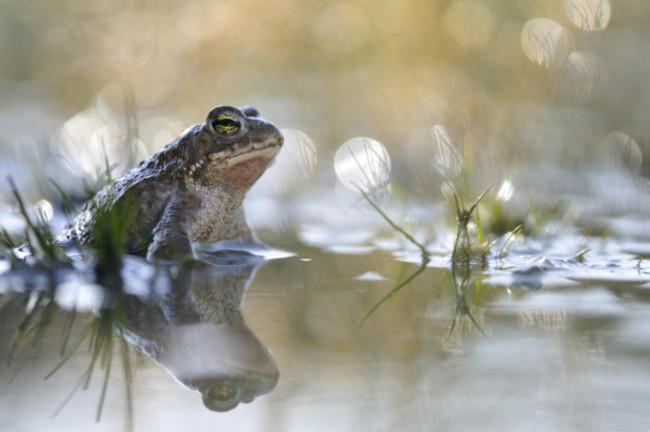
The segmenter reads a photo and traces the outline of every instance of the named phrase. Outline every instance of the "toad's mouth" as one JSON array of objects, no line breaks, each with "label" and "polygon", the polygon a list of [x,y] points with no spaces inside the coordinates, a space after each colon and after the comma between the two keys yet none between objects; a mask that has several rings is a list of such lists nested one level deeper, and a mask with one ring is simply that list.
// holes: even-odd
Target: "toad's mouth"
[{"label": "toad's mouth", "polygon": [[211,162],[220,162],[227,166],[234,166],[252,159],[257,158],[272,159],[279,151],[282,145],[282,139],[277,140],[251,144],[250,144],[242,148],[236,145],[227,148],[220,151],[208,154],[208,160]]}]

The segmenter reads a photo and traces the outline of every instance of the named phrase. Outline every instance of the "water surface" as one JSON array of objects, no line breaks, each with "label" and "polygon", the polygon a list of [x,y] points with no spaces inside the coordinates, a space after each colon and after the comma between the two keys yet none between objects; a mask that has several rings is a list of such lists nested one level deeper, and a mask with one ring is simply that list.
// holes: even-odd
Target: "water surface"
[{"label": "water surface", "polygon": [[[621,267],[605,276],[584,277],[569,264],[519,266],[519,274],[509,272],[509,283],[496,271],[451,274],[449,268],[428,268],[359,326],[367,311],[400,280],[417,269],[417,265],[399,260],[383,250],[360,254],[329,252],[286,239],[295,255],[263,262],[244,294],[241,273],[233,277],[233,266],[198,266],[190,281],[197,301],[229,305],[230,312],[201,312],[203,326],[195,318],[171,317],[142,311],[129,339],[142,348],[144,339],[167,334],[167,349],[173,345],[168,331],[154,328],[164,322],[193,321],[183,332],[184,347],[177,362],[159,354],[137,355],[134,362],[133,398],[135,430],[165,430],[233,427],[239,430],[476,430],[615,430],[642,431],[649,427],[646,404],[650,397],[648,287],[646,267]],[[43,339],[33,347],[26,343],[2,372],[3,430],[118,430],[123,427],[127,409],[124,390],[124,374],[116,351],[100,423],[94,422],[104,376],[98,366],[87,390],[77,391],[57,415],[53,417],[92,359],[85,345],[45,382],[43,378],[59,363],[63,330],[68,312],[57,307]],[[189,375],[202,365],[206,374],[266,375],[266,385],[255,400],[224,413],[211,412],[203,405],[200,393],[186,389]],[[26,292],[4,292],[1,341],[4,351],[10,343],[25,307],[16,301]],[[78,334],[95,315],[82,313],[73,324],[72,335]],[[207,290],[229,298],[208,302],[198,293]],[[562,274],[545,283],[546,272]],[[224,293],[224,287],[238,287],[240,292]],[[195,363],[193,359],[208,351],[213,353]],[[245,297],[241,316],[236,306]],[[206,323],[225,322],[206,330]],[[125,284],[134,283],[133,275],[126,277]]]}]

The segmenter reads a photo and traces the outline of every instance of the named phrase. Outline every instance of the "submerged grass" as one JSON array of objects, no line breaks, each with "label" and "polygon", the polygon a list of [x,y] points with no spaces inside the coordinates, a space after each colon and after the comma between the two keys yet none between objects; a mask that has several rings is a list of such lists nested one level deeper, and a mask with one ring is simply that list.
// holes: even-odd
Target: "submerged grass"
[{"label": "submerged grass", "polygon": [[[103,369],[103,382],[97,409],[96,421],[100,420],[105,401],[115,354],[121,356],[125,387],[125,395],[127,411],[125,430],[133,430],[133,400],[132,395],[133,373],[130,344],[119,335],[126,324],[124,286],[121,274],[125,247],[136,212],[132,211],[134,202],[125,199],[120,205],[98,209],[94,217],[91,245],[76,245],[91,258],[93,281],[104,289],[103,303],[98,306],[90,323],[76,336],[72,335],[74,324],[80,316],[76,309],[68,311],[64,321],[60,352],[61,361],[44,379],[50,378],[68,362],[79,350],[84,341],[88,341],[91,358],[88,366],[71,392],[58,409],[55,416],[80,388],[87,389],[95,370]],[[62,267],[70,267],[72,262],[56,239],[46,221],[38,217],[34,220],[30,215],[24,200],[13,180],[9,179],[11,190],[21,216],[25,222],[24,246],[17,245],[6,230],[2,230],[0,241],[9,251],[24,248],[24,254],[11,253],[12,267],[22,267],[25,263],[34,268],[45,268],[48,285],[46,290],[26,292],[23,297],[24,317],[18,325],[10,347],[7,363],[11,362],[19,348],[39,345],[50,327],[54,316],[61,309],[54,300],[58,282],[53,272]],[[133,89],[122,88],[122,105],[127,130],[123,142],[124,154],[128,155],[127,166],[133,166],[137,162],[134,150],[138,134],[138,126],[135,114],[135,102]],[[113,181],[112,173],[115,167],[109,160],[106,148],[102,146],[103,165],[97,173],[98,184],[93,187],[84,179],[85,191],[90,199],[97,190]],[[69,220],[77,209],[75,203],[53,179],[51,184],[61,197],[61,208]],[[28,259],[21,259],[26,254]]]},{"label": "submerged grass", "polygon": [[[490,188],[485,189],[468,209],[464,208],[453,188],[457,215],[457,232],[451,259],[451,269],[457,293],[457,311],[462,311],[461,315],[468,316],[482,334],[484,334],[464,303],[464,295],[459,294],[458,284],[455,276],[457,272],[462,272],[467,275],[460,285],[464,294],[470,272],[472,249],[473,244],[469,233],[468,226],[473,214],[477,209],[478,205]],[[407,277],[399,282],[368,311],[359,324],[360,327],[386,302],[423,273],[431,259],[431,255],[423,245],[391,219],[370,197],[367,193],[361,191],[362,195],[375,211],[393,228],[419,249],[421,253],[421,262],[417,269]],[[477,227],[478,231],[477,242],[482,243],[482,231],[480,227],[480,219],[477,211]],[[486,246],[480,254],[484,260],[494,242]],[[456,318],[449,333],[453,332]]]}]

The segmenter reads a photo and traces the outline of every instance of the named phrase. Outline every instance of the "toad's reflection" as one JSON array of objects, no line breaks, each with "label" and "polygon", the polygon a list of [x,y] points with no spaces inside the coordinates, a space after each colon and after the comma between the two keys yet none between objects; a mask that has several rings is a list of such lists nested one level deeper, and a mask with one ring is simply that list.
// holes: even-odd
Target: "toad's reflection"
[{"label": "toad's reflection", "polygon": [[130,296],[125,305],[127,324],[123,332],[126,339],[136,347],[168,370],[170,374],[186,387],[201,392],[205,407],[215,411],[227,411],[237,406],[239,402],[250,402],[256,397],[268,393],[274,389],[279,379],[279,371],[268,349],[263,346],[244,321],[242,311],[245,290],[263,259],[244,252],[222,252],[184,266],[176,276],[164,275],[162,279],[172,282],[172,286],[160,294],[154,294],[145,300]]}]

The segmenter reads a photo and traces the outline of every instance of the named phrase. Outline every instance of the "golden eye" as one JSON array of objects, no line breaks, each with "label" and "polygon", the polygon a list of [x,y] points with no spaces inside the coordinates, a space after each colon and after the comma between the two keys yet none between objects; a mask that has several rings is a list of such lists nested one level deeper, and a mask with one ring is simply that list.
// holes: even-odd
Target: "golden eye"
[{"label": "golden eye", "polygon": [[216,132],[223,135],[232,135],[238,132],[241,128],[241,123],[238,118],[234,113],[230,112],[223,112],[218,114],[211,124]]}]

